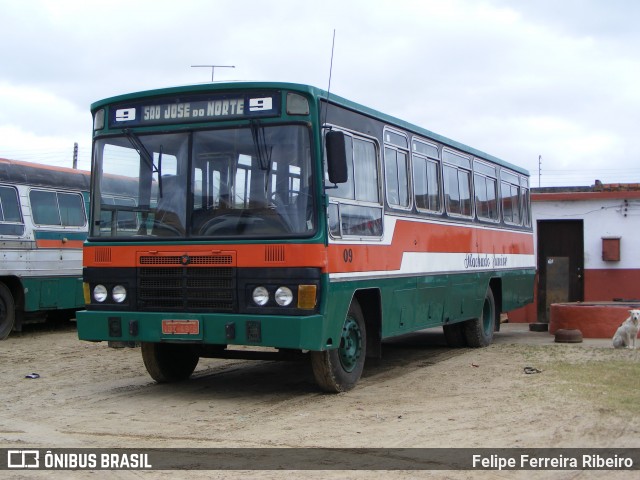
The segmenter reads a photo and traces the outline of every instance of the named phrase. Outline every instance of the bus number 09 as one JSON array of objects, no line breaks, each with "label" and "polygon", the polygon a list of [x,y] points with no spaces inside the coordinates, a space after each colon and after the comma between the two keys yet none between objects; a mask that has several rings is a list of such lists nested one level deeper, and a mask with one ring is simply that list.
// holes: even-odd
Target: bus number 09
[{"label": "bus number 09", "polygon": [[352,249],[345,249],[343,252],[343,259],[345,263],[352,263],[353,261],[353,253]]}]

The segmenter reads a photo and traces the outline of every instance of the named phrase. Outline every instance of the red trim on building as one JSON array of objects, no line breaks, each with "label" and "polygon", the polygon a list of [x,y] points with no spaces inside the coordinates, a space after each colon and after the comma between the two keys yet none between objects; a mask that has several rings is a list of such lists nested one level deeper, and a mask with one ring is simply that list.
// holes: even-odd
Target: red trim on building
[{"label": "red trim on building", "polygon": [[618,199],[636,199],[640,198],[640,190],[622,190],[618,191],[600,191],[578,192],[560,192],[538,193],[531,193],[531,202],[569,201],[599,200]]},{"label": "red trim on building", "polygon": [[617,299],[640,301],[640,269],[589,269],[584,271],[584,297],[586,302],[599,301],[610,301]]}]

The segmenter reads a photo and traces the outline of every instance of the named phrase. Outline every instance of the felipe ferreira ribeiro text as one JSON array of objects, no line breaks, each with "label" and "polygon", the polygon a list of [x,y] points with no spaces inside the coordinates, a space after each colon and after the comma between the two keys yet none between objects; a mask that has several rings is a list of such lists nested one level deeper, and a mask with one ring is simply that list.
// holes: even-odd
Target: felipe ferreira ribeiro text
[{"label": "felipe ferreira ribeiro text", "polygon": [[596,454],[583,455],[575,457],[559,455],[554,457],[537,457],[526,454],[523,454],[518,457],[502,457],[498,455],[491,455],[487,456],[479,455],[473,455],[473,468],[495,469],[499,470],[506,469],[630,469],[634,467],[634,462],[632,458],[615,455],[609,457]]}]

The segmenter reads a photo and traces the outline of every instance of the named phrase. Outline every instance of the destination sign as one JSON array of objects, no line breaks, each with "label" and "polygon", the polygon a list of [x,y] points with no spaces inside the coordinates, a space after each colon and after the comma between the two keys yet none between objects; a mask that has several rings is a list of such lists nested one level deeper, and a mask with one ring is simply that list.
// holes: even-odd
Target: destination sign
[{"label": "destination sign", "polygon": [[187,97],[182,97],[169,102],[165,99],[117,105],[111,108],[109,127],[116,128],[150,125],[186,123],[216,120],[276,116],[280,114],[280,92],[257,92],[252,94],[234,95],[214,95]]}]

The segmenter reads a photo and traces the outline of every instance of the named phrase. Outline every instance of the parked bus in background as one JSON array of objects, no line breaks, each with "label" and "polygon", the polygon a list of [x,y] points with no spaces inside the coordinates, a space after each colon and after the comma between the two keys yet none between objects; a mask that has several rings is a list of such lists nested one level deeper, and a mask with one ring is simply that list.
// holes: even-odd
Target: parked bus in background
[{"label": "parked bus in background", "polygon": [[[328,392],[351,390],[360,378],[366,357],[380,357],[383,339],[441,325],[450,346],[488,346],[499,326],[499,314],[532,302],[535,265],[529,205],[529,177],[525,170],[439,135],[310,86],[284,83],[222,83],[171,88],[123,95],[92,104],[94,122],[90,227],[84,254],[84,275],[87,309],[77,313],[79,339],[94,341],[139,342],[147,371],[158,383],[182,380],[192,375],[200,357],[235,357],[253,354],[247,347],[272,347],[274,353],[307,352],[317,384]],[[115,205],[103,199],[109,177],[118,172],[136,186],[130,203]]]},{"label": "parked bus in background", "polygon": [[87,221],[89,193],[89,172],[25,162],[0,159],[0,242],[2,258],[0,269],[0,339],[6,338],[14,328],[20,330],[23,323],[45,319],[47,315],[64,310],[73,310],[84,306],[82,283],[82,247],[87,235]]}]

